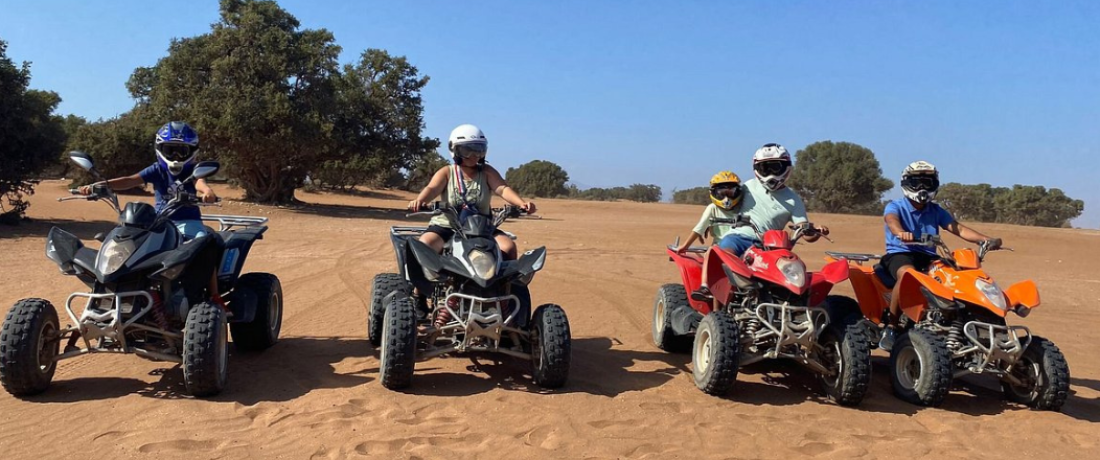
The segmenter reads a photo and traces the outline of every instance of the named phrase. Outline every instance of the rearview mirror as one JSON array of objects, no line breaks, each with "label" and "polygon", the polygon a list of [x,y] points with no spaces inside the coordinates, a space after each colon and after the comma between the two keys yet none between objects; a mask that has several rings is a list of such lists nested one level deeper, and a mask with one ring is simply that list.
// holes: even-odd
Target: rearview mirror
[{"label": "rearview mirror", "polygon": [[83,169],[87,171],[92,171],[94,168],[94,163],[90,155],[84,152],[80,151],[71,151],[69,154],[71,160]]},{"label": "rearview mirror", "polygon": [[215,161],[204,161],[197,164],[192,175],[194,179],[201,179],[212,176],[218,172],[220,168],[220,164]]}]

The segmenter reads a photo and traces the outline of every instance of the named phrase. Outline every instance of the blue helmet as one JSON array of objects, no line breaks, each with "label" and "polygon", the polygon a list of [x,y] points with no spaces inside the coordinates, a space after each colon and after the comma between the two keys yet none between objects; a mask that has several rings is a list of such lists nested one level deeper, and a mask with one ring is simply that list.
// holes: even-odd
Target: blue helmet
[{"label": "blue helmet", "polygon": [[155,149],[159,163],[173,176],[178,176],[191,166],[199,149],[199,136],[186,122],[173,121],[162,126],[156,133]]}]

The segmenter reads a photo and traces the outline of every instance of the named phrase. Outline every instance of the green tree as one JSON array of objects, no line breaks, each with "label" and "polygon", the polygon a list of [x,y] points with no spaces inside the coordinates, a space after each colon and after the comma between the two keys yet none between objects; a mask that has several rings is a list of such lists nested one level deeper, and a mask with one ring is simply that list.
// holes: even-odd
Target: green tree
[{"label": "green tree", "polygon": [[995,199],[998,194],[1008,190],[1004,188],[995,188],[988,184],[971,185],[956,183],[949,183],[941,186],[937,194],[936,201],[950,211],[955,218],[961,221],[996,222],[998,217],[995,205]]},{"label": "green tree", "polygon": [[0,221],[15,222],[22,218],[29,204],[22,198],[34,193],[34,183],[31,179],[49,165],[55,163],[63,147],[65,136],[63,118],[52,114],[62,99],[54,92],[27,89],[31,79],[30,64],[24,61],[19,67],[6,55],[7,43],[0,39]]},{"label": "green tree", "polygon": [[1084,209],[1084,201],[1067,197],[1061,189],[1053,188],[1049,190],[1042,186],[1029,186],[1016,184],[1005,192],[997,194],[994,199],[994,206],[998,214],[998,221],[1005,223],[1023,225],[1049,227],[1069,227],[1071,220],[1080,216]]},{"label": "green tree", "polygon": [[652,184],[633,184],[627,190],[625,198],[631,201],[642,202],[659,202],[662,194],[659,186]]},{"label": "green tree", "polygon": [[[68,150],[79,150],[89,153],[95,161],[96,167],[103,175],[109,178],[135,174],[156,161],[154,146],[155,133],[160,124],[158,120],[151,118],[146,108],[138,107],[129,112],[112,119],[99,121],[79,126],[68,142]],[[80,185],[92,182],[94,178],[78,168],[70,168],[74,173],[74,185]]]},{"label": "green tree", "polygon": [[245,190],[247,199],[263,202],[289,202],[309,170],[327,159],[337,148],[332,136],[338,112],[334,76],[339,70],[337,59],[340,49],[328,30],[302,30],[297,19],[272,1],[248,0],[221,0],[220,19],[208,34],[171,41],[169,54],[152,67],[135,69],[127,85],[131,94],[159,120],[185,120],[198,130],[205,151],[221,160],[229,175],[236,178]]},{"label": "green tree", "polygon": [[451,162],[436,152],[432,152],[414,160],[406,175],[406,181],[403,187],[405,190],[418,191],[427,185],[435,173],[444,167],[449,165]]},{"label": "green tree", "polygon": [[870,149],[848,142],[821,141],[811,144],[797,152],[793,171],[787,185],[800,194],[809,210],[821,212],[842,213],[876,213],[882,211],[881,196],[893,187],[893,182],[883,176],[879,163]]},{"label": "green tree", "polygon": [[522,195],[537,197],[555,197],[564,195],[568,192],[565,186],[569,179],[567,172],[558,165],[549,161],[535,160],[514,168],[508,168],[505,175],[506,180],[512,188]]},{"label": "green tree", "polygon": [[679,204],[691,204],[706,205],[711,203],[710,190],[708,187],[697,187],[693,188],[674,191],[673,196],[673,202]]}]

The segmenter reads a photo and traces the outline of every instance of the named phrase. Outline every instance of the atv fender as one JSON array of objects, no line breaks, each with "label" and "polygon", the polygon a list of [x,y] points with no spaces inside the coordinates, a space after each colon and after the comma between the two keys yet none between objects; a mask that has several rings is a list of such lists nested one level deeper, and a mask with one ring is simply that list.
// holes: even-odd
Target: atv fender
[{"label": "atv fender", "polygon": [[1025,280],[1010,286],[1005,292],[1008,298],[1010,305],[1015,306],[1022,306],[1029,309],[1037,308],[1040,304],[1040,296],[1036,284],[1031,280]]},{"label": "atv fender", "polygon": [[235,231],[219,232],[224,241],[224,248],[217,272],[220,291],[225,292],[235,287],[251,247],[257,239],[262,239],[263,234],[269,227],[263,226],[248,227]]},{"label": "atv fender", "polygon": [[885,296],[890,291],[885,289],[871,270],[856,266],[850,266],[848,277],[864,317],[877,324],[882,323],[882,314],[889,307]]},{"label": "atv fender", "polygon": [[953,291],[931,277],[912,268],[905,270],[898,281],[900,286],[899,295],[899,305],[902,313],[915,321],[920,321],[924,312],[927,308],[927,300],[921,290],[923,288],[938,297],[952,302],[955,297]]},{"label": "atv fender", "polygon": [[849,278],[848,260],[842,259],[826,264],[820,271],[811,274],[809,305],[814,306],[822,304],[833,287]]},{"label": "atv fender", "polygon": [[[708,287],[716,300],[722,304],[729,302],[732,298],[734,286],[743,286],[752,281],[753,274],[746,264],[739,258],[717,246],[713,246],[706,252],[704,266]],[[709,309],[703,313],[709,312]]]}]

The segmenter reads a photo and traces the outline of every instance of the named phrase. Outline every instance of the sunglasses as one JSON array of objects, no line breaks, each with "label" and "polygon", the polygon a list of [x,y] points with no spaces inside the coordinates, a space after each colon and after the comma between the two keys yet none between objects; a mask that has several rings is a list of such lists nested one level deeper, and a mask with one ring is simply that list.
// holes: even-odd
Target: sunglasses
[{"label": "sunglasses", "polygon": [[934,190],[938,188],[939,182],[935,177],[927,176],[911,176],[905,179],[905,185],[912,189],[919,190]]}]

